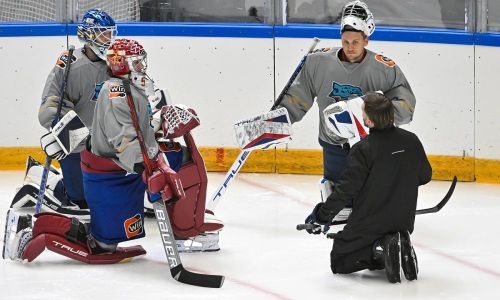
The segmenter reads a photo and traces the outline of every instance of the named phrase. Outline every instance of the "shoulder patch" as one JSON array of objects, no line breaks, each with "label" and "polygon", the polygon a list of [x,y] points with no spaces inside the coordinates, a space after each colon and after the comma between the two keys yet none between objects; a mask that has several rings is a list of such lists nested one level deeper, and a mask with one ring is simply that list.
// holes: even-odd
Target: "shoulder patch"
[{"label": "shoulder patch", "polygon": [[110,84],[109,87],[109,99],[120,98],[124,98],[126,95],[124,87],[122,84]]},{"label": "shoulder patch", "polygon": [[393,67],[395,66],[395,62],[391,59],[382,55],[378,54],[379,55],[375,55],[375,59],[379,62],[384,64],[388,66],[389,67]]},{"label": "shoulder patch", "polygon": [[312,52],[314,53],[325,52],[327,52],[331,50],[331,47],[324,47],[326,48],[322,48],[316,49]]},{"label": "shoulder patch", "polygon": [[[61,69],[65,69],[69,60],[68,61],[68,57],[69,51],[66,51],[61,54],[56,63],[56,66],[60,67]],[[77,59],[75,55],[72,55],[71,59],[71,63],[73,63],[77,61]]]}]

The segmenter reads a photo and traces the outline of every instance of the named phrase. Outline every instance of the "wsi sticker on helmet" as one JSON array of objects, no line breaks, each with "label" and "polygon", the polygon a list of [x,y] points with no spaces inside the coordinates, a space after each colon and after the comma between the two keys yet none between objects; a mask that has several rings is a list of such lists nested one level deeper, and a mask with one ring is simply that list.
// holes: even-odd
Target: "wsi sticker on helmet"
[{"label": "wsi sticker on helmet", "polygon": [[[62,69],[64,69],[68,64],[68,56],[69,52],[68,51],[64,51],[58,59],[56,63],[56,65]],[[71,59],[71,63],[73,63],[77,60],[76,56],[72,55]]]},{"label": "wsi sticker on helmet", "polygon": [[109,99],[118,98],[122,98],[126,97],[125,89],[124,88],[122,84],[110,84],[109,89]]}]

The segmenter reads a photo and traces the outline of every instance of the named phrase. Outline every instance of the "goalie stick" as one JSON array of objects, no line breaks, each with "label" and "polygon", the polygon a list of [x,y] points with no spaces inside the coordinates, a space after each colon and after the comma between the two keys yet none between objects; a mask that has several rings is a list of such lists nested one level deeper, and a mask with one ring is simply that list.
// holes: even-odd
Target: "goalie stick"
[{"label": "goalie stick", "polygon": [[[439,211],[445,206],[450,199],[455,189],[455,187],[457,183],[457,178],[458,177],[454,176],[452,183],[447,193],[441,201],[435,206],[430,208],[424,209],[416,210],[415,214],[418,215],[438,212]],[[311,224],[298,224],[296,227],[297,230],[314,229],[314,228],[319,225]],[[331,225],[337,225],[346,224],[348,220],[344,220],[340,221],[333,221],[329,224]]]},{"label": "goalie stick", "polygon": [[[224,178],[218,188],[217,188],[207,204],[207,209],[213,211],[218,204],[223,195],[227,189],[229,185],[236,176],[250,155],[252,150],[257,149],[266,149],[271,146],[279,144],[284,142],[273,141],[275,142],[270,143],[267,145],[261,145],[258,147],[250,147],[242,150],[226,174]],[[307,58],[307,56],[313,52],[316,46],[320,42],[319,38],[315,37],[312,44],[307,53],[301,60],[280,94],[277,98],[270,110],[270,111],[274,111],[283,99],[288,90],[303,67]],[[291,139],[289,137],[285,139],[288,141]],[[239,123],[244,122],[240,121]]]},{"label": "goalie stick", "polygon": [[[187,270],[183,267],[180,256],[178,252],[176,242],[165,205],[164,200],[160,199],[153,203],[156,219],[169,265],[172,277],[176,280],[182,283],[203,287],[218,288],[222,287],[224,280],[224,276],[193,273]],[[131,92],[130,83],[129,79],[122,80],[125,91],[133,122],[141,149],[141,153],[146,167],[148,178],[152,172],[143,135],[138,123],[137,115]],[[149,191],[147,193],[148,197],[150,197]]]},{"label": "goalie stick", "polygon": [[[72,44],[68,48],[68,53],[67,57],[66,68],[63,75],[63,79],[61,83],[61,91],[56,113],[55,117],[52,123],[53,127],[59,120],[62,108],[62,104],[64,99],[64,94],[66,90],[67,85],[66,85],[69,74],[69,70],[72,62],[72,58],[75,48]],[[37,213],[41,213],[41,208],[44,198],[46,186],[51,165],[52,159],[53,158],[46,154],[46,158],[44,168],[42,175],[35,211]]]}]

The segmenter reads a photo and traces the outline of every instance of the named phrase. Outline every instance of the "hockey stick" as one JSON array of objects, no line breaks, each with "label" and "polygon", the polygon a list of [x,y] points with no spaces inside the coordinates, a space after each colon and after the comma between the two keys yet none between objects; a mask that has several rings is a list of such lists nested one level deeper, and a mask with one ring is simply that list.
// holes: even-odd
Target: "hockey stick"
[{"label": "hockey stick", "polygon": [[[153,202],[157,224],[162,238],[162,241],[169,265],[172,277],[176,280],[182,283],[203,287],[220,288],[224,281],[224,277],[217,275],[211,275],[194,273],[187,270],[183,267],[180,256],[178,252],[170,221],[165,206],[164,201],[160,199],[160,200]],[[149,161],[143,135],[138,123],[137,115],[131,92],[130,83],[130,79],[124,79],[122,82],[124,87],[131,113],[133,122],[141,149],[141,153],[145,164],[148,178],[152,173],[152,168]],[[150,196],[147,191],[148,198]]]},{"label": "hockey stick", "polygon": [[[416,210],[415,215],[419,215],[423,214],[434,213],[440,211],[447,203],[450,199],[455,189],[457,182],[457,178],[458,177],[454,176],[452,183],[447,193],[441,201],[435,206],[430,208],[424,209]],[[319,225],[311,224],[298,224],[296,227],[297,230],[312,229],[313,229]],[[337,225],[346,224],[348,220],[344,220],[340,221],[332,221],[330,225]]]},{"label": "hockey stick", "polygon": [[307,56],[313,52],[316,46],[320,41],[320,39],[316,37],[313,39],[313,43],[309,49],[307,53],[301,60],[299,64],[296,68],[290,79],[288,81],[284,88],[280,94],[277,98],[270,110],[274,110],[280,104],[288,90],[303,67],[307,58]]},{"label": "hockey stick", "polygon": [[[213,211],[218,204],[222,196],[225,192],[232,181],[236,176],[247,159],[249,157],[252,150],[257,149],[255,148],[248,149],[242,150],[226,174],[222,182],[216,190],[210,200],[207,204],[207,209]],[[307,56],[313,52],[316,46],[320,42],[319,38],[315,37],[312,44],[307,53],[301,60],[299,64],[288,81],[280,94],[277,98],[270,110],[271,111],[275,110],[278,105],[280,104],[288,90],[303,67],[307,58]],[[267,149],[270,145],[266,147],[262,147],[259,149]]]},{"label": "hockey stick", "polygon": [[[54,126],[59,120],[62,108],[62,104],[64,99],[64,94],[66,91],[66,84],[69,74],[69,70],[72,62],[72,58],[75,47],[71,44],[68,49],[68,53],[67,57],[66,68],[63,75],[63,79],[61,83],[61,91],[56,113],[55,117],[51,125]],[[46,155],[46,158],[41,180],[40,187],[37,199],[35,210],[36,214],[41,212],[41,208],[44,198],[48,176],[52,160],[52,157]]]}]

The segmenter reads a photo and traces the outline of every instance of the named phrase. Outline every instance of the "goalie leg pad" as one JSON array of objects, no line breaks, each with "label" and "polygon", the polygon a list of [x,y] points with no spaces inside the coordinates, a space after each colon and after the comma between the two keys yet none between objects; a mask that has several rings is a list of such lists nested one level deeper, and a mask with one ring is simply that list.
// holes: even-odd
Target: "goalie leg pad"
[{"label": "goalie leg pad", "polygon": [[[329,195],[334,191],[335,187],[335,183],[325,178],[322,178],[319,183],[319,186],[322,199],[322,202],[325,202]],[[352,211],[352,202],[349,204],[344,208],[334,217],[333,221],[342,221],[347,220]]]},{"label": "goalie leg pad", "polygon": [[85,225],[80,222],[75,218],[70,218],[60,215],[52,213],[42,213],[35,215],[37,219],[33,228],[33,240],[27,246],[22,256],[22,259],[31,262],[42,253],[45,248],[57,253],[75,260],[90,264],[111,264],[131,260],[132,258],[146,254],[146,252],[141,246],[123,247],[118,247],[115,252],[109,252],[89,242],[87,229]]},{"label": "goalie leg pad", "polygon": [[191,155],[191,160],[183,165],[178,173],[185,191],[186,196],[184,200],[177,202],[172,205],[168,205],[167,209],[174,233],[177,237],[186,238],[194,237],[203,233],[221,230],[224,226],[221,221],[211,217],[205,218],[207,180],[207,176],[204,162],[198,150],[190,133],[183,136],[187,147]]}]

